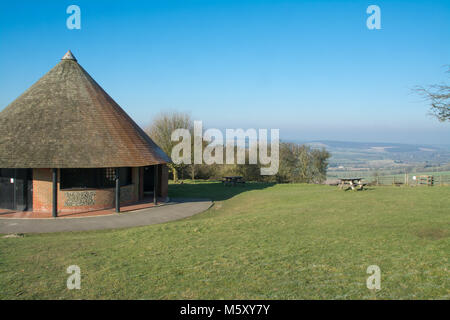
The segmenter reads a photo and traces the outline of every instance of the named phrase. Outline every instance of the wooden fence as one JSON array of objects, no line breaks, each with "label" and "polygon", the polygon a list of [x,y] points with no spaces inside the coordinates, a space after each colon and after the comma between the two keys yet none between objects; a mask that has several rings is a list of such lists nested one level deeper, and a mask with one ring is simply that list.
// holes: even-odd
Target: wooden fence
[{"label": "wooden fence", "polygon": [[365,183],[369,183],[372,185],[395,185],[399,186],[403,185],[414,186],[450,186],[450,174],[441,174],[437,173],[432,175],[424,175],[409,173],[409,174],[389,176],[382,176],[367,178],[363,179]]}]

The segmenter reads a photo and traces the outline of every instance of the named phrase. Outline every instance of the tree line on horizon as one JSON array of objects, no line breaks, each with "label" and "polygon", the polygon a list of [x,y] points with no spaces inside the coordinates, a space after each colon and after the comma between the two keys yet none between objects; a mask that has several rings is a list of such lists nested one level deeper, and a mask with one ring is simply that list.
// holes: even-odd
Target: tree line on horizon
[{"label": "tree line on horizon", "polygon": [[[249,164],[248,157],[248,150],[244,150],[246,159],[245,164],[214,164],[209,165],[205,164],[182,164],[168,163],[170,177],[176,182],[186,179],[204,179],[208,180],[212,179],[217,180],[225,176],[241,176],[247,181],[282,183],[320,183],[325,182],[329,158],[332,156],[326,149],[315,149],[310,146],[284,142],[280,142],[279,147],[279,169],[277,174],[270,176],[265,176],[260,174],[261,164]],[[156,116],[150,125],[145,130],[156,144],[158,144],[164,152],[170,156],[173,148],[178,142],[171,141],[171,135],[174,130],[182,128],[193,132],[193,122],[189,114],[178,112],[163,112]],[[237,151],[237,147],[235,146],[234,155]],[[224,147],[224,156],[226,153],[226,147]],[[205,147],[206,143],[202,146]]]}]

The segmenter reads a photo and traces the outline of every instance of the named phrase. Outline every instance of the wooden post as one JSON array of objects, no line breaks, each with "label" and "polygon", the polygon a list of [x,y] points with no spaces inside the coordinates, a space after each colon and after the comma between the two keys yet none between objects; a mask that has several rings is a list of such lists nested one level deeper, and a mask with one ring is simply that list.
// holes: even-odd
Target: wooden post
[{"label": "wooden post", "polygon": [[55,219],[57,216],[57,170],[58,169],[54,168],[52,170],[52,189],[53,193],[52,198],[52,215]]},{"label": "wooden post", "polygon": [[140,167],[139,170],[139,200],[142,200],[144,197],[144,167]]},{"label": "wooden post", "polygon": [[154,197],[153,201],[155,205],[157,204],[157,200],[158,182],[158,171],[159,165],[155,165],[154,168],[154,186],[153,197]]},{"label": "wooden post", "polygon": [[119,168],[116,168],[115,171],[115,209],[116,213],[120,213],[120,181]]}]

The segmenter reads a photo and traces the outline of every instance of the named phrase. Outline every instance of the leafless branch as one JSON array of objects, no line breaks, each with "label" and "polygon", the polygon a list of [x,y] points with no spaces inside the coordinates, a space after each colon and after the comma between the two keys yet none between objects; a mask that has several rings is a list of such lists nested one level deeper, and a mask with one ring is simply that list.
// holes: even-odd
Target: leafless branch
[{"label": "leafless branch", "polygon": [[[440,84],[430,85],[426,87],[420,86],[416,86],[413,90],[418,94],[424,97],[430,104],[430,111],[431,115],[435,116],[440,122],[450,121],[450,86],[444,83]],[[445,72],[450,73],[450,66],[447,66],[448,70]]]}]

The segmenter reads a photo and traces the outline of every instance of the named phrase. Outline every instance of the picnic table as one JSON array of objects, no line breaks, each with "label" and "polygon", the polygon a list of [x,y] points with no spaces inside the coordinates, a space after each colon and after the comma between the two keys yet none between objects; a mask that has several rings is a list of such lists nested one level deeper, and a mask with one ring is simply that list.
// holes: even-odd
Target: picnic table
[{"label": "picnic table", "polygon": [[340,189],[344,189],[346,190],[350,189],[355,190],[363,190],[363,188],[365,184],[362,183],[362,178],[341,178],[340,180],[339,178],[339,183],[338,185]]},{"label": "picnic table", "polygon": [[234,186],[239,183],[244,184],[245,182],[242,176],[225,176],[222,181],[225,185],[229,185]]}]

